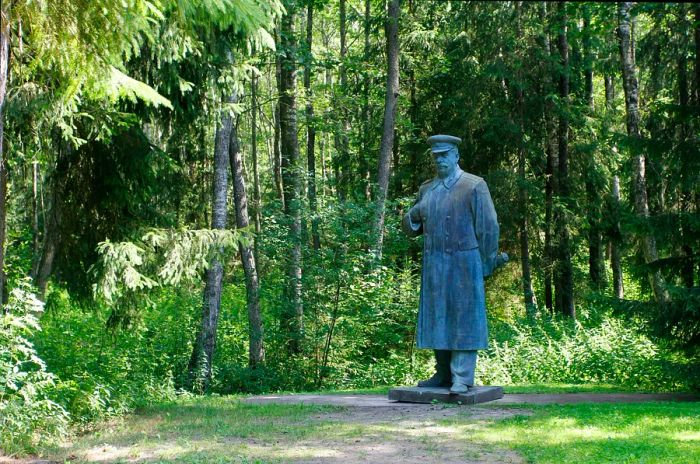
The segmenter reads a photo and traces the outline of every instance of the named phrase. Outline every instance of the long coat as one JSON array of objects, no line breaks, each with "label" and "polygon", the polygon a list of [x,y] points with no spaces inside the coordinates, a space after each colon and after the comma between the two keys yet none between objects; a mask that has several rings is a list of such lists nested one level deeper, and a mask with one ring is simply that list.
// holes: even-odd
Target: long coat
[{"label": "long coat", "polygon": [[483,279],[491,274],[495,266],[498,249],[499,228],[496,214],[488,188],[483,179],[458,169],[449,179],[436,178],[421,184],[417,202],[403,218],[402,229],[410,236],[424,235],[423,264],[417,334],[417,347],[444,350],[474,350],[487,348],[488,342],[484,285]]}]

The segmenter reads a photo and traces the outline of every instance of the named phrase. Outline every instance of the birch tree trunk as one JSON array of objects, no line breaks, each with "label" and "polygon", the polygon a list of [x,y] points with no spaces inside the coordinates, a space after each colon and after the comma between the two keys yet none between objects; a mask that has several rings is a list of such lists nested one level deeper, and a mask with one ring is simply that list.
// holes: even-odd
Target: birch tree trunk
[{"label": "birch tree trunk", "polygon": [[[624,289],[621,256],[621,230],[619,221],[620,211],[620,189],[619,178],[616,174],[612,180],[611,203],[610,201],[611,210],[607,212],[611,217],[613,222],[610,237],[610,260],[613,282],[613,293],[616,298],[620,299],[624,298]],[[612,111],[615,92],[614,81],[612,75],[605,75],[605,82],[606,111]]]},{"label": "birch tree trunk", "polygon": [[[196,338],[188,367],[191,386],[195,389],[204,391],[208,387],[212,373],[212,363],[215,350],[218,321],[220,310],[223,273],[223,265],[217,258],[213,258],[207,271],[205,277],[201,325]],[[212,193],[212,229],[225,229],[227,225],[227,205],[229,144],[232,130],[232,119],[229,109],[225,107],[221,110],[220,121],[216,131],[214,153],[214,171]],[[234,103],[236,98],[232,96],[225,100],[229,103]]]},{"label": "birch tree trunk", "polygon": [[280,112],[282,172],[285,203],[285,213],[289,222],[289,241],[291,249],[288,265],[288,280],[284,314],[282,323],[288,337],[288,348],[290,353],[300,353],[303,328],[301,231],[301,178],[299,170],[299,147],[297,134],[296,103],[295,89],[296,85],[296,40],[294,34],[294,6],[287,4],[287,14],[282,17],[281,32],[281,43],[282,47],[280,81],[281,89],[279,105]]},{"label": "birch tree trunk", "polygon": [[[632,2],[620,2],[618,12],[618,32],[621,57],[623,84],[625,96],[627,134],[633,139],[641,139],[639,105],[639,89],[634,57],[630,10],[632,6]],[[646,186],[646,165],[643,153],[632,153],[633,181],[633,189],[635,213],[645,219],[649,217],[649,210]],[[648,276],[654,295],[655,299],[658,303],[665,304],[670,300],[660,271],[650,271]],[[644,257],[647,264],[657,261],[658,257],[655,237],[651,231],[646,231],[641,238]],[[639,150],[638,145],[632,150]]]},{"label": "birch tree trunk", "polygon": [[613,215],[615,219],[613,227],[613,232],[611,242],[611,265],[613,277],[613,286],[614,296],[619,299],[624,298],[624,289],[620,247],[621,245],[621,234],[619,221],[620,207],[620,187],[619,178],[617,175],[613,177],[612,199]]},{"label": "birch tree trunk", "polygon": [[378,166],[378,178],[377,209],[374,230],[376,240],[374,252],[377,259],[381,259],[383,243],[383,234],[385,215],[386,200],[391,169],[391,161],[394,138],[395,123],[399,90],[399,56],[398,25],[400,9],[400,0],[389,0],[388,5],[387,17],[385,25],[387,61],[387,78],[385,100],[384,119]]},{"label": "birch tree trunk", "polygon": [[[246,281],[246,298],[249,329],[248,328],[249,348],[249,365],[252,369],[264,362],[265,355],[264,346],[264,332],[259,301],[259,279],[257,269],[257,263],[254,252],[254,248],[249,244],[239,243],[239,251]],[[243,170],[243,163],[238,136],[237,124],[233,124],[230,132],[229,153],[229,160],[233,183],[233,196],[236,214],[236,227],[245,228],[250,225],[248,206],[248,201]]]}]

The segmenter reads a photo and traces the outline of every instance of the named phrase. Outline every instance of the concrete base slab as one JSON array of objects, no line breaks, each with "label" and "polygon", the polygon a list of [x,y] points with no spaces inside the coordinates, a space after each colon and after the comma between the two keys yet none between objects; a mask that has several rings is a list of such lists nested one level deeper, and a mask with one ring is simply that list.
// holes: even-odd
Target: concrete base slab
[{"label": "concrete base slab", "polygon": [[477,386],[464,393],[456,394],[450,392],[449,388],[398,387],[390,390],[388,396],[390,401],[414,403],[431,403],[435,402],[448,403],[453,403],[467,405],[482,403],[497,400],[504,397],[503,388],[499,386]]}]

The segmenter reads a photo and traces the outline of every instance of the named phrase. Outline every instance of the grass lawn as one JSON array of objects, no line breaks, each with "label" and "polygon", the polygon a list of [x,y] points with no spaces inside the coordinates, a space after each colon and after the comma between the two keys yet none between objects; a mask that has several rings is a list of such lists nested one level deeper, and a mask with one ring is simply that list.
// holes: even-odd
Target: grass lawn
[{"label": "grass lawn", "polygon": [[147,408],[121,421],[104,424],[92,433],[74,437],[60,449],[47,450],[46,457],[72,463],[84,462],[207,463],[365,462],[439,463],[484,460],[491,462],[574,463],[700,463],[700,405],[693,403],[598,404],[554,405],[487,405],[472,407],[445,405],[429,406],[396,415],[381,411],[372,416],[358,409],[325,406],[282,404],[248,404],[232,396],[191,398]]},{"label": "grass lawn", "polygon": [[521,415],[475,427],[474,437],[497,446],[503,446],[513,449],[533,463],[646,463],[681,464],[700,463],[700,405],[696,403],[679,403],[660,402],[654,403],[616,404],[539,405],[531,408],[533,415]]}]

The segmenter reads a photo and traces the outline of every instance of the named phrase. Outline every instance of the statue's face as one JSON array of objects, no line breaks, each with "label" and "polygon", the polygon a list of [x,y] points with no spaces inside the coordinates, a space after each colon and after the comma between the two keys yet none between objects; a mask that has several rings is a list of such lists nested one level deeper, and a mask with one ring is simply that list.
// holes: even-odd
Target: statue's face
[{"label": "statue's face", "polygon": [[456,150],[447,151],[438,153],[433,153],[433,157],[437,173],[440,178],[444,178],[448,177],[455,171],[459,157]]}]

